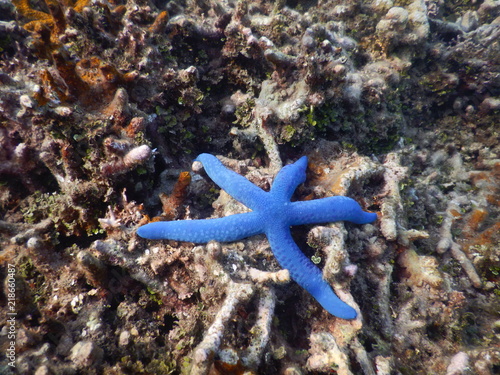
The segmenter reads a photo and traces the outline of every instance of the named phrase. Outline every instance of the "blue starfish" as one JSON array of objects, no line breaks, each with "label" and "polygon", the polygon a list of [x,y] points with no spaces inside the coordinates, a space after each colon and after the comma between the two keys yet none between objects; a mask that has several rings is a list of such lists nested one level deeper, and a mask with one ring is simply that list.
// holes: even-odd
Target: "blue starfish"
[{"label": "blue starfish", "polygon": [[293,164],[286,166],[279,171],[269,192],[264,191],[239,174],[226,168],[215,156],[208,154],[200,154],[196,160],[202,163],[207,174],[216,184],[237,200],[250,208],[251,212],[227,216],[222,218],[198,220],[186,220],[166,222],[155,222],[140,227],[137,231],[139,236],[149,239],[167,239],[200,243],[205,243],[211,241],[228,242],[263,233],[267,236],[273,253],[282,267],[288,269],[292,278],[312,295],[326,310],[335,316],[345,319],[354,319],[357,315],[355,310],[338,298],[328,283],[323,279],[321,271],[303,254],[295,243],[290,233],[290,226],[296,225],[324,223],[345,220],[358,224],[372,223],[377,218],[376,214],[363,211],[358,203],[349,197],[337,196],[308,201],[290,202],[293,193],[299,184],[306,180],[307,157],[303,156]]}]

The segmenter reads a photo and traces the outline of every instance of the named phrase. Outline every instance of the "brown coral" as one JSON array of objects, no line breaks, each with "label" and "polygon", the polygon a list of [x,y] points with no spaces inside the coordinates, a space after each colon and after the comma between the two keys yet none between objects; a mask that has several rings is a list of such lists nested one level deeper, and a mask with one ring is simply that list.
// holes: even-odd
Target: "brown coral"
[{"label": "brown coral", "polygon": [[162,203],[163,210],[162,217],[166,220],[173,220],[179,217],[180,213],[180,207],[183,203],[187,195],[187,190],[189,185],[191,181],[191,176],[189,172],[181,172],[177,181],[170,195],[163,193],[160,194],[160,199]]}]

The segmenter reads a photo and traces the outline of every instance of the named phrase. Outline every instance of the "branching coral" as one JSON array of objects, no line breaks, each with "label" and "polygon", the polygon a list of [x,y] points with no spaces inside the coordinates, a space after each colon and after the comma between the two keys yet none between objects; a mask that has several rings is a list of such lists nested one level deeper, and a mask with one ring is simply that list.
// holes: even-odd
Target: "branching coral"
[{"label": "branching coral", "polygon": [[200,344],[194,349],[193,358],[193,363],[190,374],[197,375],[207,374],[211,366],[214,355],[218,350],[222,340],[223,333],[229,321],[234,314],[238,304],[246,301],[250,298],[254,291],[250,285],[246,284],[238,284],[230,283],[228,286],[227,296],[222,307],[219,311],[214,321],[206,333]]},{"label": "branching coral", "polygon": [[[4,286],[0,298],[6,301],[10,264],[16,267],[16,372],[22,374],[91,372],[108,374],[143,373],[239,373],[327,374],[333,371],[359,374],[425,373],[493,375],[499,368],[499,167],[498,116],[499,104],[498,1],[356,1],[322,0],[314,2],[172,1],[129,0],[125,1],[16,0],[0,2],[0,275]],[[135,229],[157,215],[183,220],[226,216],[247,211],[242,205],[195,172],[191,182],[185,174],[195,155],[204,152],[228,155],[222,162],[266,191],[278,170],[304,154],[310,158],[306,184],[297,191],[293,200],[309,200],[331,195],[351,195],[369,210],[381,212],[378,223],[360,228],[346,224],[294,228],[293,238],[345,300],[357,309],[361,318],[347,323],[328,316],[279,268],[263,236],[228,244],[210,243],[202,247],[174,241],[150,243],[135,237]],[[0,347],[8,347],[7,335],[0,335]],[[10,371],[5,361],[0,362],[1,373]],[[9,329],[5,316],[0,316],[0,326]],[[250,295],[235,295],[236,290],[250,291]],[[201,360],[193,363],[197,347]]]}]

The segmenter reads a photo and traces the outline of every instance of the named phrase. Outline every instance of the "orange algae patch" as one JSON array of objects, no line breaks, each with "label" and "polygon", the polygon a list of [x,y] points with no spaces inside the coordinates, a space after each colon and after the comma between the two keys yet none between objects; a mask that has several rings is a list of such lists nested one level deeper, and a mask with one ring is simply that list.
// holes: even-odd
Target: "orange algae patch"
[{"label": "orange algae patch", "polygon": [[479,234],[473,237],[464,244],[464,249],[468,252],[472,247],[479,246],[485,246],[490,247],[488,246],[496,245],[500,240],[500,222],[497,222],[490,227]]},{"label": "orange algae patch", "polygon": [[164,32],[169,19],[169,13],[166,11],[162,11],[156,18],[154,22],[149,29],[150,32],[155,34],[159,34]]},{"label": "orange algae patch", "polygon": [[486,195],[486,199],[488,203],[489,204],[495,206],[500,206],[500,197],[496,194]]},{"label": "orange algae patch", "polygon": [[[76,63],[64,52],[58,50],[51,54],[60,79],[56,79],[49,71],[43,70],[40,76],[42,91],[36,98],[40,106],[51,100],[66,102],[73,102],[77,100],[88,110],[103,110],[106,116],[121,115],[123,111],[122,107],[126,107],[129,98],[117,94],[119,88],[134,80],[136,76],[135,72],[123,74],[115,67],[95,57],[87,59],[83,59]],[[116,103],[112,102],[116,99]]]},{"label": "orange algae patch", "polygon": [[125,134],[130,138],[135,138],[139,132],[143,131],[145,128],[145,122],[144,118],[140,117],[133,117],[125,128]]},{"label": "orange algae patch", "polygon": [[246,368],[242,365],[240,361],[235,364],[226,363],[221,360],[215,360],[213,366],[210,370],[208,375],[239,375],[250,374]]},{"label": "orange algae patch", "polygon": [[[487,209],[481,208],[476,208],[471,213],[463,229],[465,239],[463,247],[465,251],[470,252],[475,247],[485,247],[489,248],[497,245],[500,241],[500,222],[490,215]],[[483,171],[475,173],[471,175],[471,182],[473,186],[486,190],[488,192],[485,196],[486,200],[491,207],[491,215],[493,215],[500,203],[500,163],[495,163],[491,171]],[[488,226],[491,221],[493,223]]]},{"label": "orange algae patch", "polygon": [[497,163],[494,167],[492,173],[483,172],[473,173],[470,178],[471,183],[474,187],[487,190],[486,201],[491,205],[498,207],[500,206],[500,173],[497,171],[500,170],[500,163]]},{"label": "orange algae patch", "polygon": [[181,172],[170,196],[164,193],[160,194],[160,199],[162,203],[163,209],[162,218],[168,220],[174,220],[179,214],[179,208],[184,201],[187,195],[187,189],[191,181],[191,176],[189,172],[185,171],[186,172]]},{"label": "orange algae patch", "polygon": [[50,13],[34,9],[29,0],[12,0],[19,13],[30,21],[24,25],[25,29],[32,32],[40,29],[41,26],[49,27],[54,33],[54,38],[64,32],[66,28],[66,22],[63,8],[72,8],[77,12],[81,12],[85,6],[89,4],[90,0],[78,0],[74,1],[70,0],[43,0]]},{"label": "orange algae patch", "polygon": [[63,53],[57,51],[52,55],[58,71],[64,81],[67,85],[68,90],[68,94],[76,98],[83,93],[87,93],[89,86],[86,82],[85,83],[76,71],[76,64],[67,56]]},{"label": "orange algae patch", "polygon": [[494,179],[494,186],[492,194],[487,196],[486,198],[487,198],[488,203],[496,206],[500,206],[500,162],[499,162],[494,165],[492,172],[492,176]]},{"label": "orange algae patch", "polygon": [[329,177],[329,178],[331,185],[329,190],[333,192],[336,195],[341,195],[345,193],[342,184],[343,179],[342,176],[348,172],[348,170],[344,170],[336,173],[332,173]]},{"label": "orange algae patch", "polygon": [[312,160],[309,165],[309,169],[312,174],[310,185],[318,185],[331,192],[335,195],[341,195],[345,194],[345,187],[343,186],[344,180],[344,176],[360,165],[360,161],[356,160],[351,163],[345,169],[341,164],[340,166],[336,165],[332,167],[316,164]]},{"label": "orange algae patch", "polygon": [[97,107],[107,103],[109,104],[114,97],[117,89],[120,85],[124,85],[127,81],[126,75],[125,75],[120,72],[113,66],[104,62],[96,57],[87,59],[83,59],[76,64],[74,68],[74,73],[78,75],[82,84],[89,88],[90,90],[80,92],[81,99],[89,105],[95,106]]},{"label": "orange algae patch", "polygon": [[153,217],[150,221],[147,215],[144,216],[140,223],[142,225],[148,223],[163,221],[171,221],[177,218],[180,213],[180,208],[187,196],[187,190],[191,181],[191,176],[189,172],[185,171],[180,173],[177,181],[175,184],[171,194],[169,195],[162,193],[159,196],[162,203],[163,213],[159,216]]},{"label": "orange algae patch", "polygon": [[480,172],[472,173],[470,178],[473,186],[477,186],[479,182],[485,180],[489,181],[489,177],[488,173],[487,173],[483,171]]},{"label": "orange algae patch", "polygon": [[30,4],[29,0],[12,0],[12,2],[15,6],[20,14],[21,14],[29,20],[33,20],[41,22],[45,22],[49,23],[52,22],[52,18],[50,14],[40,11],[34,9]]},{"label": "orange algae patch", "polygon": [[[496,221],[488,227],[484,228],[491,220],[488,211],[484,208],[476,208],[471,213],[466,224],[463,229],[464,236],[466,240],[463,247],[467,251],[473,247],[484,246],[486,247],[497,246],[500,240],[500,222]],[[483,190],[486,192],[485,196],[486,200],[491,207],[491,213],[495,212],[496,207],[500,206],[500,163],[496,162],[493,166],[491,171],[482,171],[473,173],[470,178],[471,184],[475,187]]]},{"label": "orange algae patch", "polygon": [[117,85],[124,84],[131,81],[135,78],[135,74],[131,73],[125,74],[121,73],[116,67],[103,61],[97,57],[92,57],[90,58],[80,60],[76,65],[76,69],[82,80],[92,85],[104,85],[104,87],[112,88],[116,88]]},{"label": "orange algae patch", "polygon": [[487,210],[481,208],[477,208],[472,211],[472,212],[470,216],[465,229],[463,230],[466,230],[467,234],[472,235],[477,231],[480,225],[485,221],[488,216],[488,214]]},{"label": "orange algae patch", "polygon": [[[140,220],[138,224],[138,226],[141,226],[151,222],[156,221],[150,219],[149,215],[145,214],[144,214],[142,218]],[[141,207],[141,211],[143,208],[144,207]]]}]

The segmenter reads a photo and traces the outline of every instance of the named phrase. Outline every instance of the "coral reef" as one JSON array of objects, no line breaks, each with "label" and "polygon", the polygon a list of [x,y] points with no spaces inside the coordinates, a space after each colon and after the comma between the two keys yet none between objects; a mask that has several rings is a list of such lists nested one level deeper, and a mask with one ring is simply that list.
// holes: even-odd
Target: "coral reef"
[{"label": "coral reef", "polygon": [[[0,373],[11,374],[451,374],[492,375],[500,370],[500,147],[498,128],[500,116],[500,2],[496,0],[465,1],[383,0],[252,1],[52,0],[0,0],[0,302]],[[323,271],[323,276],[341,298],[358,311],[358,318],[349,322],[329,315],[279,267],[263,235],[231,243],[211,242],[203,246],[174,241],[151,242],[137,237],[135,229],[151,220],[215,219],[248,210],[207,179],[193,159],[203,151],[222,156],[223,163],[267,191],[280,168],[308,155],[307,182],[297,189],[293,200],[307,200],[345,194],[379,216],[377,223],[360,226],[342,223],[294,228],[292,235],[299,248]]]}]

